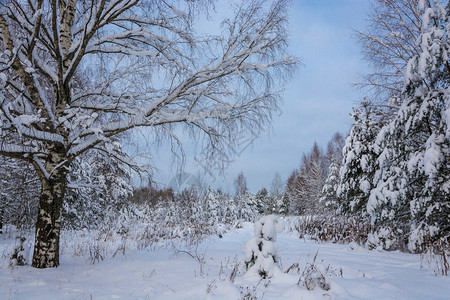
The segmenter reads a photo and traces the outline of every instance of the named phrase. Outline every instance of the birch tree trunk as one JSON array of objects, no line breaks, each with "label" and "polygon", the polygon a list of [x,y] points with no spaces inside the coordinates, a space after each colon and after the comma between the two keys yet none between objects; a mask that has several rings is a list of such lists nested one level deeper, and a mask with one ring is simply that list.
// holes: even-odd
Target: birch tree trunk
[{"label": "birch tree trunk", "polygon": [[[187,133],[203,147],[198,160],[207,170],[222,170],[234,155],[244,136],[255,138],[270,124],[272,112],[278,108],[280,93],[296,66],[296,59],[287,55],[286,4],[284,0],[275,1],[269,6],[262,0],[236,5],[233,18],[226,19],[223,36],[197,37],[193,31],[194,17],[200,9],[196,3],[146,0],[97,0],[87,1],[65,0],[37,1],[1,0],[0,13],[0,155],[24,161],[33,165],[40,178],[42,189],[36,226],[36,238],[32,266],[39,268],[55,267],[59,265],[59,241],[62,205],[71,164],[76,158],[89,153],[100,152],[136,170],[140,170],[115,143],[119,135],[137,128],[146,128],[159,139],[165,139],[177,147],[174,151],[183,153],[177,130]],[[155,75],[164,80],[147,80]]]},{"label": "birch tree trunk", "polygon": [[57,267],[59,264],[59,246],[62,206],[67,182],[66,178],[67,172],[67,168],[64,155],[64,149],[61,145],[55,144],[49,158],[46,168],[50,175],[49,179],[41,178],[42,188],[39,202],[38,215],[35,230],[35,244],[32,262],[32,266],[38,268],[44,268]]}]

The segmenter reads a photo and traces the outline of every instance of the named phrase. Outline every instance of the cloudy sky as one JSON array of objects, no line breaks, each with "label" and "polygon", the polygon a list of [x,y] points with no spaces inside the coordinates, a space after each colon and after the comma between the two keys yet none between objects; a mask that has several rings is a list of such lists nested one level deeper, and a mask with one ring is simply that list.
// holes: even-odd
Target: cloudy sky
[{"label": "cloudy sky", "polygon": [[[245,173],[250,191],[255,192],[263,187],[268,187],[277,171],[285,181],[294,168],[298,167],[302,153],[309,151],[315,141],[321,146],[325,146],[334,133],[338,131],[345,134],[349,131],[352,120],[349,115],[353,107],[364,94],[353,86],[367,70],[358,44],[354,36],[354,30],[364,30],[366,23],[366,17],[370,4],[370,0],[294,0],[289,11],[289,17],[291,37],[291,53],[302,60],[302,64],[283,95],[284,100],[279,114],[275,114],[271,131],[264,134],[249,147],[242,152],[225,172],[225,177],[206,177],[202,180],[209,183],[216,188],[220,187],[225,191],[234,192],[233,181],[241,170]],[[171,168],[162,154],[155,158],[159,170],[154,178],[162,186],[167,185],[177,172],[175,167]],[[188,158],[184,171],[197,175],[203,172]]]}]

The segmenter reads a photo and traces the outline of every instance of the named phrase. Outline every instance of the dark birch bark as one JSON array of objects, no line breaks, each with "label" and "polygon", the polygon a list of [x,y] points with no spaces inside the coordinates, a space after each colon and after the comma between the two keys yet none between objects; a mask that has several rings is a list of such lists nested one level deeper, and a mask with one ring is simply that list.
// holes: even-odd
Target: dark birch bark
[{"label": "dark birch bark", "polygon": [[[59,263],[59,247],[62,206],[67,182],[66,177],[69,166],[69,162],[66,156],[66,150],[64,145],[60,144],[52,144],[49,148],[49,154],[45,169],[50,176],[46,179],[42,179],[42,189],[39,202],[38,217],[36,224],[36,232],[35,243],[32,266],[38,268],[58,267]],[[58,72],[58,84],[55,88],[56,100],[55,116],[58,118],[63,116],[67,104],[70,103],[70,89],[68,83],[63,80],[64,75],[71,60],[66,58],[72,39],[71,32],[76,4],[76,0],[70,0],[66,2],[60,1],[59,4],[60,22],[59,29],[59,45],[57,35],[58,26],[53,23],[53,32],[55,36],[55,49],[60,48],[62,53],[57,53],[56,59],[59,65]],[[61,126],[57,129],[64,138],[66,146],[67,144],[68,129]],[[54,16],[56,16],[57,8],[56,9],[57,1],[52,2]],[[57,22],[56,17],[52,21]]]},{"label": "dark birch bark", "polygon": [[60,144],[58,147],[54,147],[46,167],[51,176],[47,179],[41,179],[42,185],[42,189],[39,202],[38,214],[35,231],[35,244],[32,262],[32,266],[38,268],[44,268],[57,267],[59,264],[59,247],[62,206],[66,187],[67,163],[64,156],[63,148]]}]

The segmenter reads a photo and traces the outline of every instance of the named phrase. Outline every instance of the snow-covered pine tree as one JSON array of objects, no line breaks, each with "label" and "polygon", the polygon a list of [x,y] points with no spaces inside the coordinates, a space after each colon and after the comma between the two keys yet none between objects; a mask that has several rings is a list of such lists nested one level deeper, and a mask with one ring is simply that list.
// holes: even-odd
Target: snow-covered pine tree
[{"label": "snow-covered pine tree", "polygon": [[[69,189],[65,196],[65,200],[63,204],[63,226],[73,228],[94,228],[100,225],[114,225],[115,219],[122,208],[128,204],[127,200],[132,194],[133,190],[131,180],[131,175],[129,169],[113,156],[105,155],[100,152],[91,152],[91,153],[75,158],[71,167],[73,171],[69,177]],[[108,147],[112,152],[115,147],[117,152],[121,152],[121,145],[116,142]]]},{"label": "snow-covered pine tree", "polygon": [[336,196],[342,200],[339,209],[341,213],[362,216],[366,215],[366,206],[372,186],[373,177],[375,172],[377,155],[374,151],[374,145],[376,137],[381,127],[380,118],[382,114],[381,110],[375,106],[369,101],[364,100],[358,108],[354,109],[352,116],[354,123],[343,149],[343,154],[342,165],[339,176],[340,180],[337,189]]},{"label": "snow-covered pine tree", "polygon": [[276,214],[276,199],[273,195],[269,195],[266,199],[265,206],[265,214]]},{"label": "snow-covered pine tree", "polygon": [[290,206],[289,199],[286,193],[284,192],[281,199],[280,212],[280,214],[287,215],[289,214],[289,210]]},{"label": "snow-covered pine tree", "polygon": [[224,195],[223,202],[224,209],[224,213],[223,222],[227,224],[234,224],[238,219],[238,211],[235,202],[233,198],[227,195]]},{"label": "snow-covered pine tree", "polygon": [[190,222],[202,222],[206,219],[205,217],[205,213],[204,208],[200,199],[200,197],[199,197],[193,201],[190,206],[191,208]]},{"label": "snow-covered pine tree", "polygon": [[[132,191],[131,174],[129,168],[110,156],[97,155],[97,156],[90,159],[94,172],[92,181],[95,186],[103,187],[99,196],[101,202],[107,203],[107,206],[116,211],[120,210],[130,195],[131,197]],[[120,146],[118,143],[116,146]]]},{"label": "snow-covered pine tree", "polygon": [[283,199],[283,194],[281,194],[276,197],[275,202],[276,207],[274,213],[277,214],[285,214],[285,209]]},{"label": "snow-covered pine tree", "polygon": [[262,187],[255,195],[255,199],[257,207],[259,214],[264,214],[266,211],[266,205],[268,196],[268,192],[266,188]]},{"label": "snow-covered pine tree", "polygon": [[[64,226],[76,228],[90,228],[98,226],[100,224],[106,225],[107,221],[113,221],[119,212],[127,202],[128,197],[132,194],[131,174],[127,167],[125,166],[112,156],[108,156],[98,152],[93,152],[88,155],[77,157],[73,162],[72,166],[73,171],[70,175],[69,180],[69,190],[66,194],[65,200],[63,206],[63,212]],[[121,153],[120,144],[114,143],[111,147],[117,148]]]},{"label": "snow-covered pine tree", "polygon": [[332,157],[332,161],[330,165],[329,170],[328,176],[322,190],[322,196],[320,200],[325,206],[327,210],[336,214],[338,211],[341,204],[337,195],[337,190],[339,183],[339,169],[337,164]]},{"label": "snow-covered pine tree", "polygon": [[221,197],[220,193],[212,191],[210,187],[206,193],[205,197],[206,211],[205,209],[206,215],[206,219],[209,225],[214,225],[218,223],[220,215],[220,197]]},{"label": "snow-covered pine tree", "polygon": [[226,200],[224,195],[221,189],[220,188],[215,191],[215,192],[218,202],[218,208],[217,206],[218,216],[218,221],[219,223],[223,223],[225,218],[226,212]]},{"label": "snow-covered pine tree", "polygon": [[18,240],[18,244],[16,244],[10,256],[9,266],[23,266],[27,264],[28,264],[29,251],[29,247],[28,243],[25,243],[26,239],[26,238],[21,236],[17,236],[16,239]]},{"label": "snow-covered pine tree", "polygon": [[[428,247],[432,247],[441,242],[448,243],[450,223],[450,149],[450,96],[449,92],[450,74],[449,54],[450,44],[450,27],[449,23],[450,3],[442,4],[437,0],[432,7],[428,1],[421,1],[423,28],[417,42],[420,53],[409,61],[406,76],[405,100],[395,117],[379,134],[377,144],[380,155],[378,162],[381,168],[376,177],[376,188],[371,192],[368,209],[377,223],[384,227],[402,227],[402,235],[409,239],[408,244],[410,251],[422,251]],[[389,228],[395,235],[396,231]]]},{"label": "snow-covered pine tree", "polygon": [[246,255],[245,266],[247,271],[247,275],[258,275],[265,279],[274,276],[279,268],[280,260],[277,251],[276,241],[277,233],[283,232],[284,224],[282,220],[272,215],[268,216],[265,216],[256,221],[254,227],[254,231],[255,237],[251,239],[245,244],[244,249],[245,257]]},{"label": "snow-covered pine tree", "polygon": [[241,219],[247,221],[254,221],[258,214],[257,200],[256,202],[255,197],[255,196],[248,192],[246,192],[242,194],[237,196],[236,200],[238,209],[238,213],[239,219]]},{"label": "snow-covered pine tree", "polygon": [[177,197],[178,206],[184,214],[184,218],[186,221],[200,225],[206,221],[205,214],[207,214],[207,211],[205,211],[206,205],[204,205],[205,201],[203,194],[205,192],[200,189],[195,188],[191,187],[191,188],[183,190]]}]

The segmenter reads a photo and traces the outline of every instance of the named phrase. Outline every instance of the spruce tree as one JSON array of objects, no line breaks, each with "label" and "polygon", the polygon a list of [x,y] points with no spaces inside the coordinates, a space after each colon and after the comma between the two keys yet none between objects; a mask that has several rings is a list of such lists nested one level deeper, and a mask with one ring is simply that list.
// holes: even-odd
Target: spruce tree
[{"label": "spruce tree", "polygon": [[449,38],[450,30],[449,20],[450,4],[444,6],[437,2],[430,8],[424,1],[422,9],[423,28],[417,42],[419,53],[409,61],[406,75],[405,100],[395,117],[379,134],[378,139],[380,172],[376,177],[376,188],[372,191],[368,207],[375,221],[384,227],[393,226],[399,234],[405,234],[405,228],[409,241],[409,250],[422,251],[441,242],[448,243],[450,228],[450,188],[450,126],[450,98],[449,91],[450,75],[449,56],[450,42]]},{"label": "spruce tree", "polygon": [[256,193],[255,198],[256,203],[259,214],[263,214],[266,213],[267,209],[266,205],[268,197],[268,192],[266,188],[262,188]]},{"label": "spruce tree", "polygon": [[376,137],[380,129],[380,118],[382,114],[380,109],[372,105],[370,101],[365,101],[361,102],[361,106],[355,109],[352,114],[354,121],[353,125],[343,150],[343,155],[342,166],[340,172],[340,182],[337,191],[337,195],[342,201],[339,209],[342,213],[362,216],[366,214],[366,205],[369,197],[376,165],[376,154],[374,150],[374,145]]},{"label": "spruce tree", "polygon": [[322,191],[322,196],[320,199],[321,203],[325,206],[327,210],[332,212],[337,213],[339,209],[340,203],[339,199],[337,195],[337,190],[339,183],[339,170],[338,166],[333,158],[329,168],[328,176]]}]

